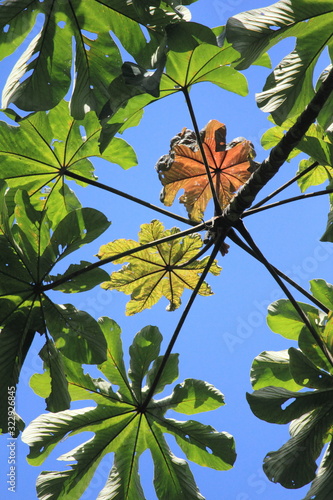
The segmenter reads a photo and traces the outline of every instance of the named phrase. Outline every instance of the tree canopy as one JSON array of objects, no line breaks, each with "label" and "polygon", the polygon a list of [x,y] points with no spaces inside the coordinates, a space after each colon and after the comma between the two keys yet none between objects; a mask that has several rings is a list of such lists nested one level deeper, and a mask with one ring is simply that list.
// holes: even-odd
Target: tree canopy
[{"label": "tree canopy", "polygon": [[[189,463],[226,472],[236,466],[237,440],[223,424],[224,394],[210,382],[191,377],[178,381],[183,356],[173,352],[200,295],[209,298],[223,277],[223,258],[237,246],[257,265],[263,266],[279,286],[282,296],[267,307],[267,326],[287,340],[283,351],[264,350],[253,360],[250,376],[253,391],[245,396],[250,409],[257,418],[273,424],[289,424],[290,439],[263,458],[263,471],[269,480],[291,490],[307,486],[303,500],[329,500],[333,495],[332,435],[333,415],[333,287],[323,275],[310,280],[309,291],[269,261],[244,223],[258,214],[286,204],[295,212],[295,201],[328,198],[329,213],[320,241],[333,243],[333,97],[332,40],[333,2],[329,0],[284,0],[230,17],[224,25],[212,28],[191,20],[191,9],[196,0],[141,0],[121,1],[3,0],[0,4],[0,59],[16,58],[2,91],[0,140],[0,430],[10,441],[6,490],[16,492],[16,439],[29,445],[28,464],[38,467],[57,453],[64,438],[76,436],[78,444],[58,457],[69,465],[65,470],[40,472],[35,486],[39,500],[82,499],[105,456],[113,460],[98,494],[98,500],[136,500],[148,498],[143,477],[143,457],[150,453],[154,493],[159,500],[204,500]],[[159,206],[116,187],[116,173],[105,182],[102,170],[116,163],[130,179],[131,166],[143,167],[127,136],[141,130],[144,110],[170,102],[179,93],[192,122],[171,138],[169,153],[162,146],[150,175],[159,179],[161,192]],[[252,137],[226,138],[229,117],[211,117],[208,123],[199,125],[192,87],[210,84],[226,93],[248,96],[247,71],[271,70],[270,51],[292,36],[294,47],[273,69],[255,97],[259,109],[269,114],[269,123],[261,138],[261,146],[269,151],[267,158],[258,162]],[[113,290],[129,295],[122,328],[139,312],[148,317],[159,301],[178,318],[170,335],[163,340],[162,325],[172,321],[164,315],[160,326],[147,325],[130,334],[129,357],[124,353],[118,307],[102,317],[76,305],[75,296],[100,291],[108,295]],[[109,197],[154,212],[149,222],[143,219],[136,239],[128,238],[116,200],[109,204]],[[44,400],[46,412],[29,422],[19,402],[20,390],[29,390]],[[42,371],[31,376],[28,389],[20,384],[26,361],[34,345],[38,345]],[[83,189],[104,196],[103,211],[83,205],[80,200]],[[191,416],[221,409],[219,429]],[[288,168],[288,181],[261,198],[280,169]],[[298,196],[269,202],[290,185],[298,186]],[[201,331],[204,341],[215,342],[205,329],[203,307]],[[290,160],[299,157],[298,171],[290,174]],[[215,323],[218,336],[223,318],[218,310]],[[111,218],[116,224],[116,238],[110,241]],[[229,380],[220,379],[225,393]],[[178,211],[174,202],[180,191]],[[100,249],[89,251],[97,241]],[[255,286],[245,294],[256,294]]]}]

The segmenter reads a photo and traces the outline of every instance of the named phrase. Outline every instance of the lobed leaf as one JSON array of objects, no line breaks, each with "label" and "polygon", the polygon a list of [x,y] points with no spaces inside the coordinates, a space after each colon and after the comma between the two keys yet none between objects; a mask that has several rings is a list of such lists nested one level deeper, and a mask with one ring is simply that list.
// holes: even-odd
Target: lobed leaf
[{"label": "lobed leaf", "polygon": [[[184,194],[180,197],[179,202],[184,204],[191,219],[197,221],[202,219],[207,205],[212,196],[210,185],[203,158],[198,145],[195,134],[186,128],[171,141],[169,154],[162,156],[155,166],[163,187],[161,199],[165,205],[171,206],[178,191],[184,188]],[[252,159],[255,155],[252,144],[243,138],[237,138],[229,144],[225,144],[226,132],[225,125],[212,119],[200,133],[204,151],[209,167],[212,180],[218,200],[222,209],[229,204],[236,191],[247,181],[257,166]]]},{"label": "lobed leaf", "polygon": [[[217,389],[202,381],[185,381],[185,386],[189,388],[187,392],[191,402],[186,404],[184,391],[177,390],[168,398],[148,401],[146,407],[142,406],[146,391],[144,380],[151,384],[160,358],[158,354],[162,337],[157,328],[148,326],[137,333],[130,348],[130,369],[126,375],[123,361],[119,326],[108,318],[101,318],[100,322],[108,343],[108,359],[98,367],[109,380],[119,386],[119,390],[114,393],[108,380],[94,379],[83,373],[82,367],[76,363],[65,360],[65,369],[70,393],[78,399],[94,399],[98,406],[41,415],[30,424],[24,432],[23,439],[30,447],[28,462],[34,465],[41,464],[61,440],[82,432],[93,432],[93,437],[62,456],[58,459],[71,463],[71,469],[65,472],[46,471],[41,473],[37,482],[37,492],[40,499],[65,499],[69,495],[74,500],[79,498],[88,486],[101,459],[110,452],[114,453],[113,465],[105,485],[98,498],[106,498],[135,500],[145,498],[140,482],[139,471],[139,458],[147,448],[151,453],[154,465],[154,486],[159,500],[176,499],[203,500],[186,461],[175,456],[170,449],[163,434],[172,434],[189,459],[199,464],[221,470],[228,470],[235,461],[234,440],[228,433],[218,432],[209,426],[192,421],[175,421],[164,416],[167,410],[173,408],[178,393],[178,411],[185,409],[187,414],[213,409],[223,404],[223,396]],[[164,385],[173,381],[176,358],[173,358],[164,378]],[[34,377],[32,382],[38,393],[45,391],[45,381]],[[156,393],[162,388],[157,386]]]},{"label": "lobed leaf", "polygon": [[[97,256],[101,259],[107,259],[140,246],[151,242],[152,246],[147,249],[113,260],[114,263],[130,262],[120,270],[111,274],[110,280],[100,285],[105,289],[115,289],[131,295],[131,300],[127,303],[126,314],[131,315],[151,307],[164,295],[170,302],[166,310],[173,311],[181,305],[181,296],[185,288],[194,290],[199,278],[199,273],[203,272],[209,257],[199,260],[194,260],[202,247],[202,238],[196,234],[154,245],[154,241],[181,231],[177,228],[165,231],[161,222],[155,220],[148,224],[142,224],[139,236],[139,244],[132,240],[117,240],[102,246]],[[212,292],[208,284],[204,282],[200,288],[199,294],[211,296]],[[214,262],[210,269],[211,274],[218,275],[221,268]]]}]

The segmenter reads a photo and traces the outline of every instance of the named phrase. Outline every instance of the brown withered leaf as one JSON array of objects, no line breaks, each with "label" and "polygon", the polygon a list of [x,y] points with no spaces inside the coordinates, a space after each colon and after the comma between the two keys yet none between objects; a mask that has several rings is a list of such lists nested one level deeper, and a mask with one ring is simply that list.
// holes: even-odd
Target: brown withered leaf
[{"label": "brown withered leaf", "polygon": [[[161,195],[161,201],[167,206],[171,206],[178,191],[184,188],[184,194],[180,197],[179,201],[184,204],[191,219],[196,221],[202,219],[207,205],[212,196],[208,178],[202,156],[193,131],[186,128],[171,141],[169,154],[161,157],[156,166],[159,178],[164,186]],[[257,167],[257,163],[253,161],[255,154],[252,143],[244,138],[238,138],[226,145],[226,129],[225,125],[216,120],[211,120],[200,133],[201,139],[210,170],[216,193],[222,210],[228,205],[236,192],[248,179]]]}]

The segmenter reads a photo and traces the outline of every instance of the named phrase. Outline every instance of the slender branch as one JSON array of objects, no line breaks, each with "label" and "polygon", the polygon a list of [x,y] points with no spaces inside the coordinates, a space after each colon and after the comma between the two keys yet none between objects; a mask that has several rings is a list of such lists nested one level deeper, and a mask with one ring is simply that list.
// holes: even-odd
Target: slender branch
[{"label": "slender branch", "polygon": [[215,215],[221,215],[222,211],[220,205],[216,192],[207,158],[205,153],[201,139],[199,130],[195,115],[190,97],[188,91],[186,87],[182,88],[191,118],[194,129],[196,135],[197,141],[205,168],[209,183],[212,194],[214,205],[215,211]]},{"label": "slender branch", "polygon": [[136,197],[129,194],[121,191],[99,182],[82,176],[76,173],[69,170],[67,170],[63,173],[68,177],[74,179],[99,188],[117,195],[139,204],[167,216],[189,225],[195,226],[197,223],[191,220],[170,212],[167,210],[149,203]]},{"label": "slender branch", "polygon": [[316,160],[315,162],[298,174],[284,184],[269,195],[259,202],[251,207],[253,209],[259,208],[261,206],[288,187],[313,169],[319,165],[319,164]]},{"label": "slender branch", "polygon": [[281,140],[271,151],[268,159],[264,160],[256,171],[252,175],[248,181],[242,186],[224,212],[225,218],[232,223],[237,221],[245,210],[249,208],[254,200],[258,193],[277,172],[286,160],[293,149],[295,148],[310,126],[315,120],[329,97],[333,89],[333,67],[327,77],[323,82],[315,95],[306,108],[301,114],[294,125],[289,129]]},{"label": "slender branch", "polygon": [[333,192],[333,188],[327,188],[327,189],[311,193],[307,193],[287,199],[257,208],[252,208],[244,212],[243,217],[257,213],[261,211],[269,209],[289,203],[296,201],[308,199],[314,197],[328,194]]},{"label": "slender branch", "polygon": [[241,220],[239,220],[235,226],[240,233],[251,247],[254,252],[259,256],[262,262],[288,298],[297,312],[304,324],[308,329],[316,342],[320,348],[331,365],[333,367],[333,357],[326,345],[313,327],[309,320],[307,316],[294,298],[289,290],[277,274],[271,265],[264,256],[260,250],[257,246]]},{"label": "slender branch", "polygon": [[126,251],[104,259],[88,265],[53,282],[49,284],[41,286],[39,291],[44,292],[48,290],[56,288],[62,284],[71,280],[82,274],[86,273],[94,269],[102,266],[113,261],[133,254],[144,250],[157,245],[171,241],[180,237],[186,236],[207,228],[207,223],[202,223],[192,228],[172,234],[163,238],[147,243]]},{"label": "slender branch", "polygon": [[223,240],[221,236],[216,242],[214,248],[206,265],[199,279],[197,284],[194,289],[177,325],[163,357],[161,364],[158,370],[154,380],[150,388],[140,409],[141,412],[145,411],[154,393],[170,355],[176,341],[187,316],[190,310],[202,284],[204,281],[215,258],[219,250]]},{"label": "slender branch", "polygon": [[[327,314],[329,313],[329,309],[321,302],[310,294],[310,293],[289,277],[280,270],[271,264],[271,266],[278,275],[292,286],[314,304],[320,309]],[[258,255],[248,246],[238,236],[233,229],[228,233],[228,237],[235,243],[250,255],[256,259],[260,262],[262,262],[262,260],[259,255]]]}]

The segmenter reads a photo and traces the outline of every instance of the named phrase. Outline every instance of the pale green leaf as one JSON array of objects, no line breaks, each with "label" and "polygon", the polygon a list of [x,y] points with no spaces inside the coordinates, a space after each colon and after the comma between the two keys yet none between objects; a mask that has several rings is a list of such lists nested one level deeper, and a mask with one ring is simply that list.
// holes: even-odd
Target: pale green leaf
[{"label": "pale green leaf", "polygon": [[[151,307],[163,296],[169,300],[168,310],[174,310],[180,306],[181,302],[180,298],[185,288],[193,290],[198,282],[199,274],[203,272],[209,257],[199,260],[195,260],[186,265],[187,262],[195,258],[202,246],[202,240],[198,233],[153,246],[155,240],[180,232],[179,228],[173,228],[165,231],[161,222],[155,220],[148,224],[142,224],[139,236],[139,244],[132,240],[117,240],[102,246],[97,256],[101,259],[105,259],[126,251],[151,242],[152,246],[148,249],[114,260],[114,263],[130,262],[120,270],[111,274],[110,280],[102,284],[102,289],[115,289],[131,295],[131,300],[127,303],[126,314],[131,315]],[[202,295],[211,295],[212,292],[208,284],[204,282],[201,286],[198,293]],[[215,275],[219,274],[221,268],[214,262],[210,268],[210,272]]]}]

